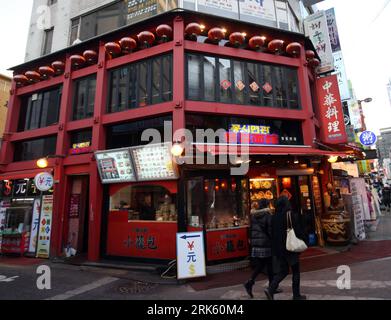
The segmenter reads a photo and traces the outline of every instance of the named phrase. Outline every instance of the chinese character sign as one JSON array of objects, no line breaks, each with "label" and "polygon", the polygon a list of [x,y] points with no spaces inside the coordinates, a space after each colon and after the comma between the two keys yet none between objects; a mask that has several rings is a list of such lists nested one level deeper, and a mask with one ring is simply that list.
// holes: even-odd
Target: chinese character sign
[{"label": "chinese character sign", "polygon": [[305,35],[309,37],[313,44],[321,60],[321,63],[317,70],[318,73],[324,73],[329,72],[334,70],[334,59],[332,53],[332,49],[330,41],[329,31],[327,23],[326,15],[324,11],[320,11],[306,18],[304,23],[305,27]]},{"label": "chinese character sign", "polygon": [[36,257],[41,258],[49,258],[50,247],[51,235],[52,222],[53,200],[53,195],[47,195],[42,197],[40,221],[38,231],[37,248],[36,253]]},{"label": "chinese character sign", "polygon": [[376,134],[370,131],[365,131],[363,132],[362,132],[359,138],[362,145],[365,146],[371,146],[375,144],[377,140]]},{"label": "chinese character sign", "polygon": [[319,111],[318,117],[321,124],[321,138],[323,142],[332,144],[345,143],[347,142],[347,138],[344,121],[344,117],[338,85],[337,75],[332,75],[330,76],[317,79],[317,90]]},{"label": "chinese character sign", "polygon": [[177,279],[183,279],[207,276],[206,275],[205,258],[203,235],[203,232],[189,232],[187,233],[177,233]]},{"label": "chinese character sign", "polygon": [[35,176],[34,182],[38,190],[43,191],[47,191],[51,189],[53,187],[54,183],[54,179],[52,175],[46,172],[42,172],[44,173],[40,173]]}]

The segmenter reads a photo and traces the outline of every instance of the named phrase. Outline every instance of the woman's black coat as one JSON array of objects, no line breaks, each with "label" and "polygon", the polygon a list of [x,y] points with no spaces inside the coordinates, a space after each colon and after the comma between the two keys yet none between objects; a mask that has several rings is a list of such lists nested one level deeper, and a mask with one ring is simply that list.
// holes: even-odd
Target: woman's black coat
[{"label": "woman's black coat", "polygon": [[251,218],[250,237],[252,247],[265,248],[271,248],[272,219],[271,212],[270,214],[270,209],[266,208],[264,209],[258,210],[253,213]]}]

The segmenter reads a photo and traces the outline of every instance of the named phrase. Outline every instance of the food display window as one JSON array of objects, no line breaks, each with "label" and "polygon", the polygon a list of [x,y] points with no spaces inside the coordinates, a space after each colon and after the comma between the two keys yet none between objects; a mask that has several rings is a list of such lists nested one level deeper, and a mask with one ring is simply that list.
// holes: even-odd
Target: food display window
[{"label": "food display window", "polygon": [[272,178],[250,178],[250,188],[251,208],[255,210],[258,200],[266,199],[270,201],[270,205],[272,210],[276,209],[275,208],[275,204],[277,197],[277,186],[276,179]]}]

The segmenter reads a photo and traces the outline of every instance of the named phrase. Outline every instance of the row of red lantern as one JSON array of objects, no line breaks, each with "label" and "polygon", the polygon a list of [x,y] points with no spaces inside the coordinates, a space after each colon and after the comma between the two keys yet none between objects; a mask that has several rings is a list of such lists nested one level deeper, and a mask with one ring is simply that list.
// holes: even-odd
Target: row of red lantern
[{"label": "row of red lantern", "polygon": [[[137,36],[137,41],[131,37],[124,37],[117,42],[109,42],[105,44],[106,52],[112,56],[116,56],[121,54],[126,54],[130,53],[136,49],[140,46],[144,48],[151,47],[155,43],[156,39],[155,34],[149,31],[141,31]],[[158,37],[164,42],[168,41],[172,38],[173,32],[172,27],[166,24],[162,24],[157,27],[155,32]]]}]

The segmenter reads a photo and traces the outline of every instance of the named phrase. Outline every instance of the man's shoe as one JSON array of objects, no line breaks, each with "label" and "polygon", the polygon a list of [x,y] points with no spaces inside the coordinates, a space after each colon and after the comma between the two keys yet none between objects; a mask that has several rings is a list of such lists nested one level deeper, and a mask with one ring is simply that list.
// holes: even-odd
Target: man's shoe
[{"label": "man's shoe", "polygon": [[300,295],[299,296],[295,296],[294,295],[293,300],[305,300],[308,298],[304,295]]},{"label": "man's shoe", "polygon": [[264,288],[264,292],[268,300],[274,300],[273,294],[271,292],[269,288],[266,288],[265,290]]},{"label": "man's shoe", "polygon": [[251,298],[253,298],[252,288],[254,284],[254,281],[250,280],[248,280],[244,285],[246,291]]},{"label": "man's shoe", "polygon": [[279,288],[276,289],[274,294],[278,294],[283,292],[283,289]]}]

